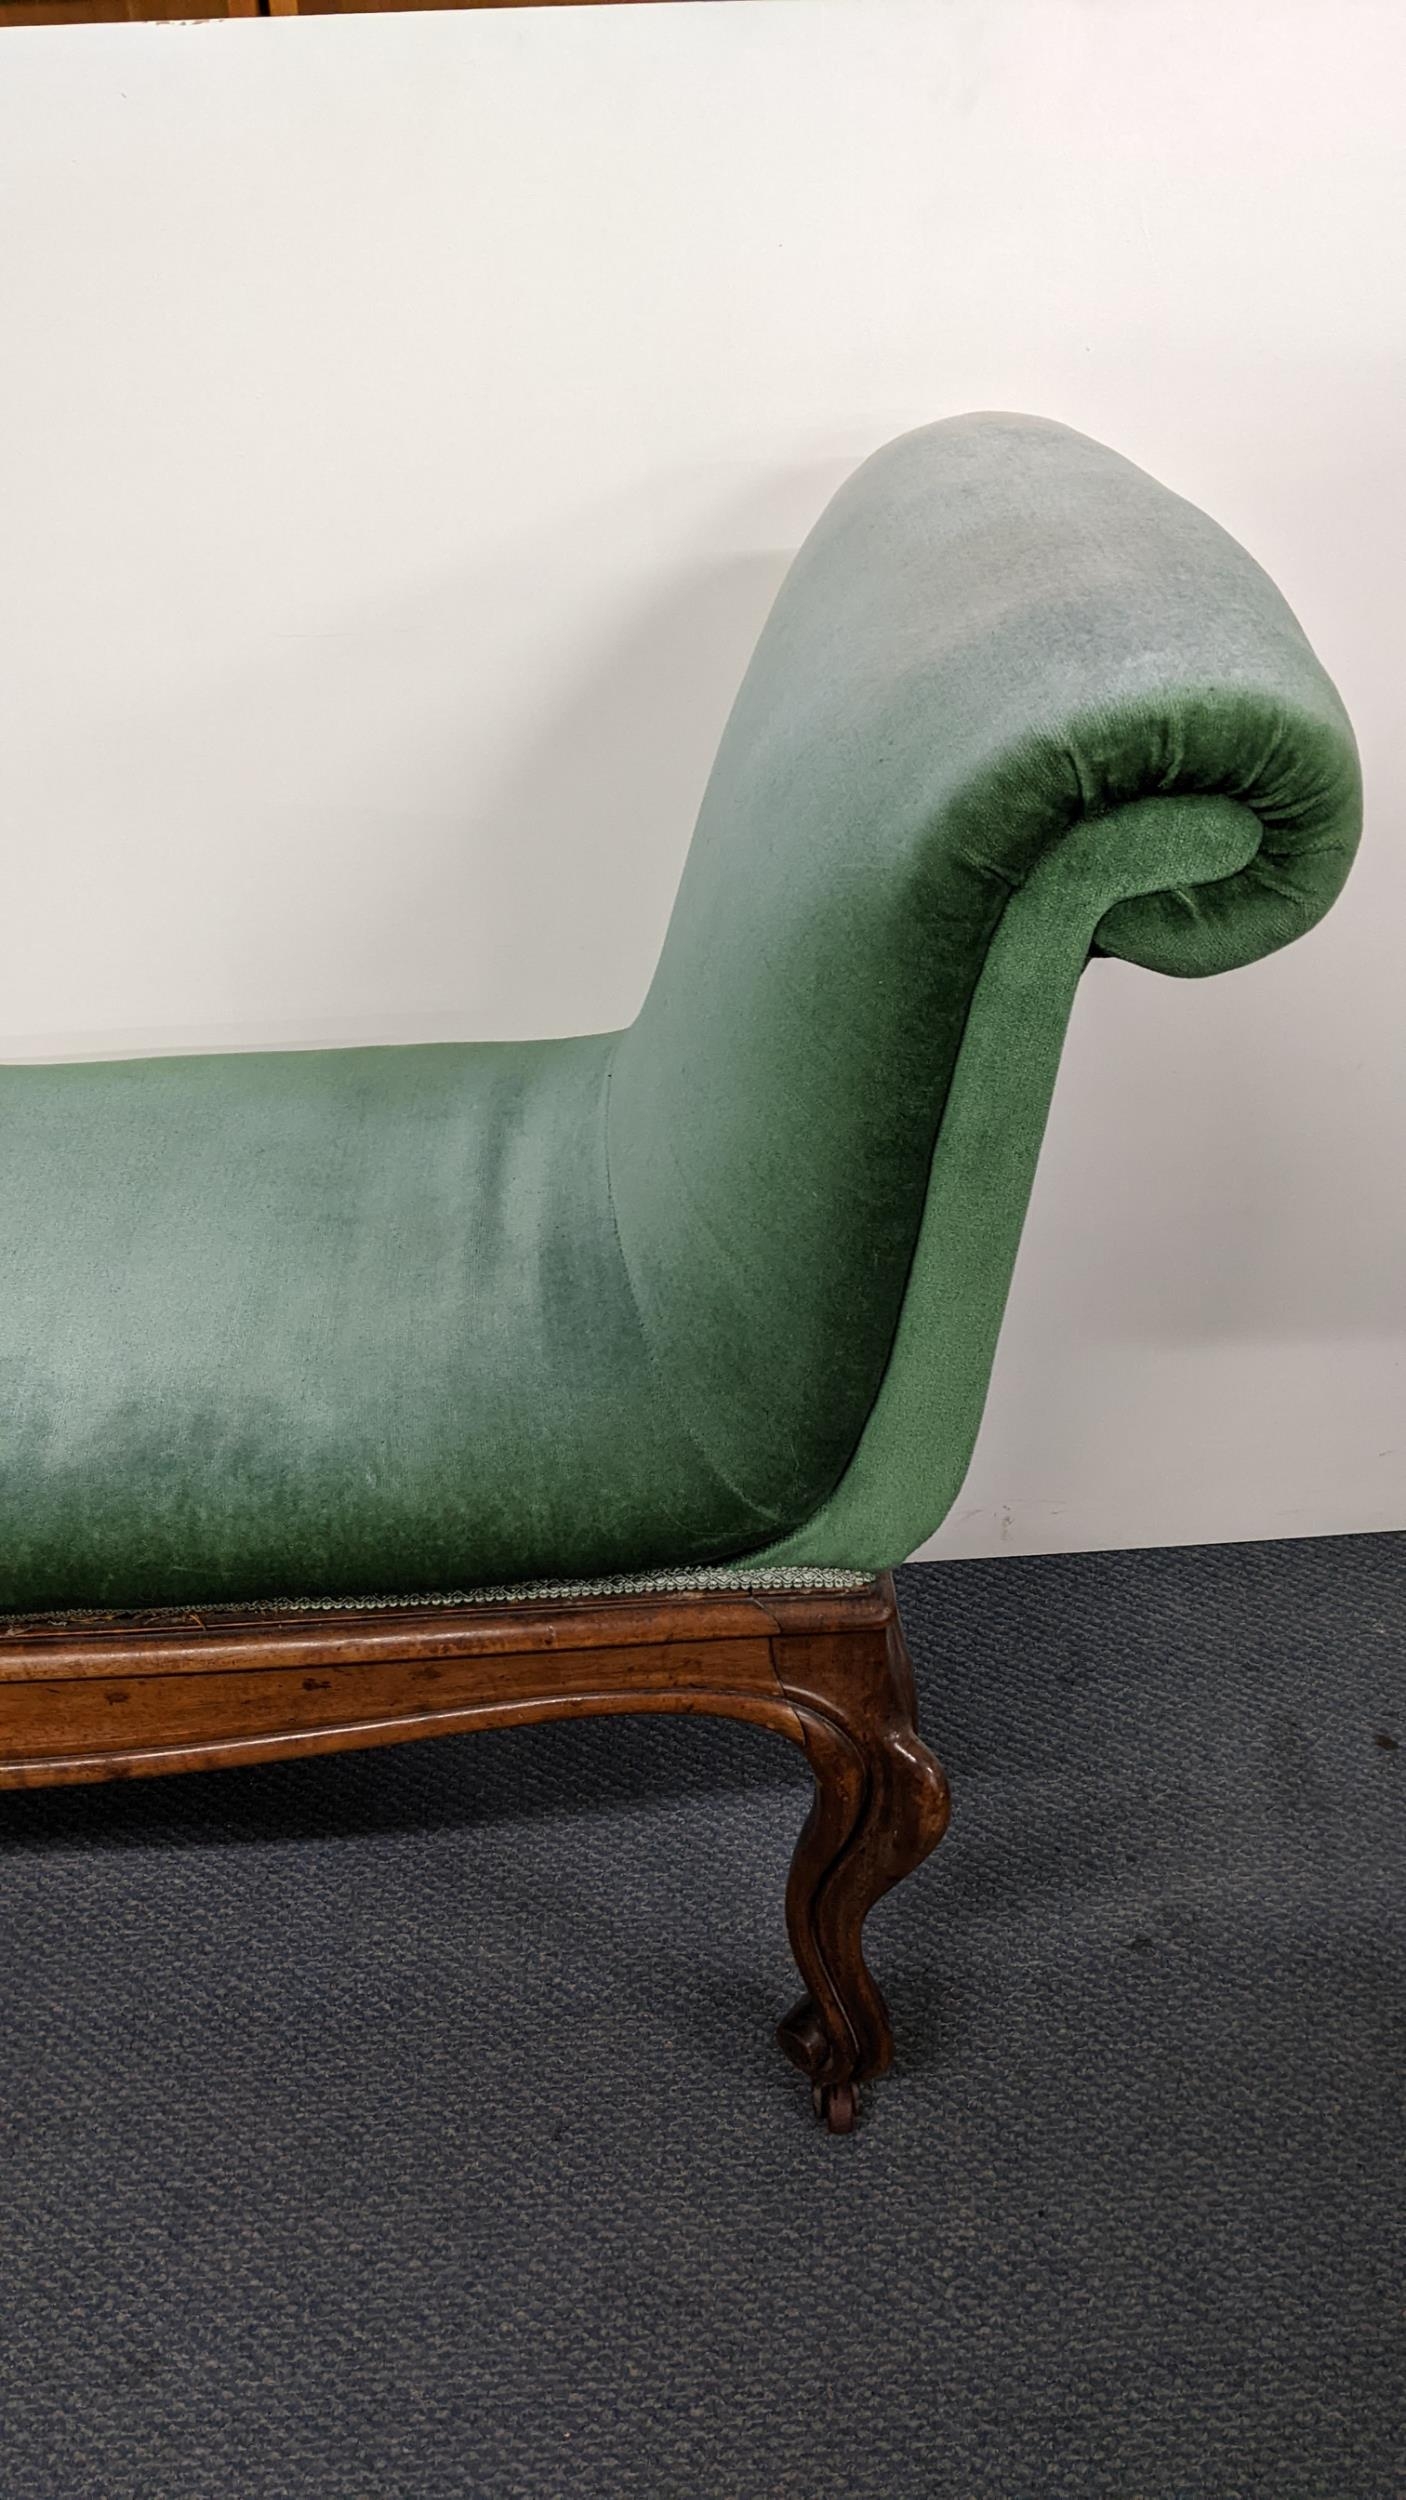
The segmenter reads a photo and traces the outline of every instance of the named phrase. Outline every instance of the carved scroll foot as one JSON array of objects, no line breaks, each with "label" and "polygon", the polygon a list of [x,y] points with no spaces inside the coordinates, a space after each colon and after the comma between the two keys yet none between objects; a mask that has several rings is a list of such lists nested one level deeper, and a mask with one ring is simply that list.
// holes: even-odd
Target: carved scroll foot
[{"label": "carved scroll foot", "polygon": [[787,1931],[808,1993],[777,2029],[781,2049],[811,2078],[816,2110],[833,2133],[849,2133],[857,2115],[859,2083],[889,2066],[893,2043],[887,2006],[863,1956],[862,1928],[872,1904],[926,1858],[946,1829],[950,1804],[945,1774],[917,1735],[912,1674],[895,1609],[886,1629],[780,1640],[775,1648],[778,1675],[799,1719],[816,1783],[815,1799],[795,1852],[787,1894]]}]

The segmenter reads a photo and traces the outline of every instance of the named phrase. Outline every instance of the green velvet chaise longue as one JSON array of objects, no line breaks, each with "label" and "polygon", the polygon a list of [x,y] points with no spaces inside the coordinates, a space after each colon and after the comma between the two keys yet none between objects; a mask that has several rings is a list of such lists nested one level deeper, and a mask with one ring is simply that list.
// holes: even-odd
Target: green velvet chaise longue
[{"label": "green velvet chaise longue", "polygon": [[816,1783],[786,1902],[805,1996],[780,2033],[834,2130],[853,2124],[858,2082],[888,2063],[890,2025],[860,1947],[866,1910],[939,1839],[947,1789],[921,1741],[889,1573],[947,1513],[968,1464],[1068,1016],[1090,955],[1196,976],[1247,964],[1310,928],[1342,885],[1360,828],[1359,768],[1345,711],[1281,595],[1220,527],[1116,454],[1054,423],[998,413],[936,423],[881,448],[839,492],[791,566],[725,729],[652,988],[629,1030],[557,1041],[198,1056],[0,1070],[0,1783],[11,1786],[237,1763],[590,1711],[720,1712],[802,1744]]}]

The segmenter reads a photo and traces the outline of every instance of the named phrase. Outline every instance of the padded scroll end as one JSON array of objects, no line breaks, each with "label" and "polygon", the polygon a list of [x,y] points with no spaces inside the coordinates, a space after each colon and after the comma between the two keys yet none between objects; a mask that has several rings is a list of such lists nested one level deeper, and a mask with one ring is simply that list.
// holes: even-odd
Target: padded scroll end
[{"label": "padded scroll end", "polygon": [[1313,927],[1338,897],[1355,855],[1362,824],[1362,784],[1356,746],[1344,715],[1283,722],[1268,766],[1225,790],[1260,827],[1253,855],[1224,876],[1205,873],[1122,898],[1103,915],[1096,930],[1093,952],[1120,957],[1149,969],[1182,977],[1203,977],[1247,965],[1290,943]]}]

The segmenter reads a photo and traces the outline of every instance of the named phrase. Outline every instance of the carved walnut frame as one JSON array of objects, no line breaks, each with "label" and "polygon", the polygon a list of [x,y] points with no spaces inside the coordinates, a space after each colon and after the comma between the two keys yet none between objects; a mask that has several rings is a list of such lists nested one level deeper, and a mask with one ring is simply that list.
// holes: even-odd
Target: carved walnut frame
[{"label": "carved walnut frame", "polygon": [[893,2053],[889,2014],[861,1950],[863,1921],[876,1899],[924,1860],[948,1822],[947,1781],[917,1734],[913,1679],[888,1574],[855,1588],[735,1590],[357,1610],[240,1613],[230,1609],[0,1621],[0,1789],[204,1769],[564,1717],[637,1711],[717,1714],[772,1729],[806,1751],[816,1792],[794,1855],[786,1901],[788,1933],[807,1993],[777,2031],[781,2048],[811,2079],[816,2109],[834,2133],[853,2127],[860,2082],[885,2070]]}]

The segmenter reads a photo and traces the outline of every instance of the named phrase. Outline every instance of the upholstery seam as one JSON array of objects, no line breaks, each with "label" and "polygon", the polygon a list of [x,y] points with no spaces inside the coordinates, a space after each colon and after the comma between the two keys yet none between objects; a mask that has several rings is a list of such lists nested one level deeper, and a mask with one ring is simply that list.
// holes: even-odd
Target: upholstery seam
[{"label": "upholstery seam", "polygon": [[860,1568],[815,1565],[755,1567],[736,1562],[713,1565],[689,1565],[643,1573],[486,1584],[465,1589],[350,1595],[204,1601],[186,1600],[142,1607],[78,1607],[44,1610],[0,1610],[0,1647],[8,1646],[12,1635],[32,1625],[46,1628],[131,1622],[134,1628],[161,1628],[271,1616],[438,1610],[586,1600],[660,1594],[706,1595],[825,1592],[871,1586],[877,1574]]}]

